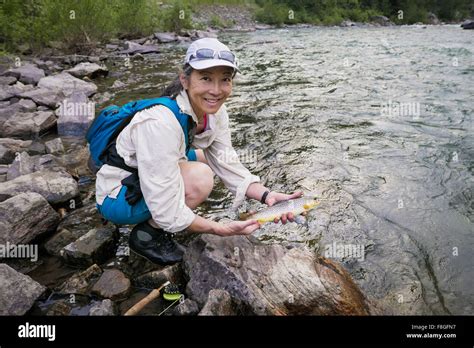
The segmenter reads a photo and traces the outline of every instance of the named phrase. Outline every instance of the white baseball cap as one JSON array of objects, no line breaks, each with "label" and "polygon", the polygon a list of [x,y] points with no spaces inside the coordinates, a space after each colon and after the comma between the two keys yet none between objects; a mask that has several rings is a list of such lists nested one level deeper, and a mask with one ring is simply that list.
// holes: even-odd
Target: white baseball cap
[{"label": "white baseball cap", "polygon": [[228,66],[240,72],[236,56],[232,53],[228,47],[216,39],[214,38],[204,38],[194,41],[188,48],[185,58],[185,64],[189,64],[193,69],[200,70],[216,66]]}]

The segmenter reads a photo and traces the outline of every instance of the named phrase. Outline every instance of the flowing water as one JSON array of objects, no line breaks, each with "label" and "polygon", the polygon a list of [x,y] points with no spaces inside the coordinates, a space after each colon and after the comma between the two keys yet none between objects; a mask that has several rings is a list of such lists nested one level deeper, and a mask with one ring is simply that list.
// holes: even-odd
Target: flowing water
[{"label": "flowing water", "polygon": [[[263,241],[299,244],[342,262],[367,295],[378,300],[396,314],[472,314],[474,307],[473,163],[474,59],[474,34],[455,26],[407,26],[383,28],[316,28],[280,29],[243,33],[227,33],[219,37],[238,54],[242,73],[235,81],[233,94],[227,104],[231,121],[233,143],[246,166],[273,190],[289,192],[299,189],[323,199],[323,204],[309,215],[307,224],[266,225],[255,234]],[[108,103],[123,103],[133,99],[157,96],[161,88],[175,76],[188,45],[164,47],[163,52],[144,61],[136,60],[127,67],[119,60],[109,67],[128,85],[127,89],[116,93]],[[233,196],[220,183],[199,210],[201,214],[219,219],[227,214]],[[111,78],[100,86],[102,91],[108,90]],[[358,247],[363,253],[351,254]],[[248,207],[260,207],[253,201]]]}]

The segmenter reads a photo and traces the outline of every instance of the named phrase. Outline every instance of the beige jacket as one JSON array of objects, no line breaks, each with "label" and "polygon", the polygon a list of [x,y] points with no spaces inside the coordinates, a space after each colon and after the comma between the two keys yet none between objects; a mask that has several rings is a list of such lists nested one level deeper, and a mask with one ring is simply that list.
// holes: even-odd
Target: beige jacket
[{"label": "beige jacket", "polygon": [[[142,111],[136,114],[130,123],[119,135],[117,139],[117,152],[123,158],[128,166],[138,168],[141,188],[146,203],[151,213],[153,219],[160,227],[169,232],[177,232],[185,229],[193,222],[195,215],[191,209],[185,205],[185,193],[184,184],[180,171],[179,162],[187,160],[185,153],[185,138],[181,127],[171,110],[164,106],[160,105]],[[202,149],[210,167],[226,186],[235,196],[233,207],[239,206],[244,200],[248,186],[252,183],[260,181],[259,177],[253,175],[241,164],[235,151],[232,146],[228,115],[224,104],[215,115],[208,115],[208,123],[205,131],[194,136],[193,148]],[[131,173],[119,168],[105,165],[97,172],[96,189],[96,201],[100,206],[106,197],[116,198],[122,187],[121,181]],[[187,93],[183,90],[177,97],[177,102],[182,112],[192,116],[193,120],[197,123],[198,119],[191,107]]]}]

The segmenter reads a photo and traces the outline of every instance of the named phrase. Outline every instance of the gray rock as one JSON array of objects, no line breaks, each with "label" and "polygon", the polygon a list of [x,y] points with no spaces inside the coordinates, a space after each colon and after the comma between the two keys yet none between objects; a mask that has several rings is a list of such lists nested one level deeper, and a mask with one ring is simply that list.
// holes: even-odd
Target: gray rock
[{"label": "gray rock", "polygon": [[20,101],[13,105],[19,105],[19,111],[24,112],[29,112],[36,111],[37,106],[35,102],[29,99],[20,99]]},{"label": "gray rock", "polygon": [[52,236],[44,245],[46,251],[52,255],[59,256],[62,248],[75,241],[79,238],[84,235],[92,229],[102,227],[102,223],[100,215],[99,215],[95,206],[95,202],[94,202],[78,209],[76,209],[69,213],[60,223],[57,229],[57,233]]},{"label": "gray rock", "polygon": [[115,226],[108,226],[101,228],[94,228],[73,242],[65,246],[60,253],[67,263],[78,266],[88,266],[97,263],[99,264],[104,262],[115,254],[115,247],[117,236]]},{"label": "gray rock", "polygon": [[141,54],[154,53],[159,53],[159,49],[158,46],[154,45],[143,45],[130,41],[126,41],[125,44],[125,50],[123,50],[119,53],[134,55],[139,53]]},{"label": "gray rock", "polygon": [[122,88],[126,86],[127,85],[119,80],[116,80],[111,87],[114,88]]},{"label": "gray rock", "polygon": [[0,76],[0,85],[12,85],[17,82],[17,78],[13,76]]},{"label": "gray rock", "polygon": [[331,260],[316,256],[311,252],[295,248],[289,250],[281,245],[268,245],[258,242],[255,238],[238,236],[224,238],[212,235],[202,235],[195,239],[187,249],[184,258],[184,270],[189,280],[186,291],[189,297],[203,306],[207,300],[209,292],[213,289],[222,289],[227,291],[236,305],[236,311],[245,314],[270,315],[329,315],[333,314],[354,315],[366,315],[370,313],[370,309],[363,295],[343,267]]},{"label": "gray rock", "polygon": [[11,91],[10,89],[6,88],[1,88],[0,91],[0,101],[8,100],[14,97],[14,95]]},{"label": "gray rock", "polygon": [[338,25],[341,27],[348,27],[357,26],[357,23],[353,22],[349,20],[345,20],[343,21]]},{"label": "gray rock", "polygon": [[185,299],[185,300],[177,305],[173,311],[175,315],[184,316],[189,316],[196,315],[199,313],[199,309],[198,304],[194,301],[189,299]]},{"label": "gray rock", "polygon": [[40,235],[55,229],[59,222],[59,216],[56,212],[42,196],[33,192],[19,194],[0,203],[0,229],[2,233],[0,236],[0,244],[4,244],[7,242],[14,244],[25,244],[30,242]]},{"label": "gray rock", "polygon": [[9,76],[13,76],[23,83],[36,85],[41,78],[45,77],[45,74],[43,70],[31,64],[27,64],[17,68],[11,69],[4,73],[4,75]]},{"label": "gray rock", "polygon": [[18,316],[26,314],[30,310],[34,303],[44,292],[46,288],[35,281],[28,276],[20,273],[5,264],[0,264],[0,315],[13,315]]},{"label": "gray rock", "polygon": [[75,77],[80,78],[82,78],[86,76],[90,78],[95,78],[99,76],[107,76],[108,72],[108,71],[107,67],[98,65],[99,64],[87,62],[77,64],[74,68],[66,70],[66,72],[67,72]]},{"label": "gray rock", "polygon": [[[20,112],[31,112],[36,111],[36,105],[32,100],[26,99],[20,99],[19,101],[13,104],[9,104],[9,105],[5,107],[0,109],[0,126],[4,127],[3,126],[6,121],[16,114]],[[9,101],[12,101],[16,98],[13,98]]]},{"label": "gray rock", "polygon": [[0,202],[1,202],[18,194],[24,192],[35,192],[40,194],[51,204],[57,204],[66,202],[78,196],[79,194],[79,190],[77,182],[72,177],[72,176],[61,168],[52,168],[21,176],[13,180],[0,184]]},{"label": "gray rock", "polygon": [[12,162],[15,158],[15,154],[23,151],[27,150],[32,143],[31,139],[26,141],[8,138],[0,138],[0,164],[8,164]]},{"label": "gray rock", "polygon": [[106,47],[105,45],[106,50],[113,51],[117,50],[119,47],[119,45],[117,44],[106,44]]},{"label": "gray rock", "polygon": [[41,156],[29,156],[27,152],[22,152],[17,156],[10,166],[7,172],[7,180],[12,180],[23,175],[29,174],[46,169],[57,167],[62,167],[63,163],[56,157],[50,154]]},{"label": "gray rock", "polygon": [[55,112],[58,116],[57,124],[58,128],[58,134],[61,136],[85,136],[90,124],[94,118],[95,114],[95,106],[93,102],[89,101],[86,95],[81,92],[73,93],[73,94],[60,103],[59,109]]},{"label": "gray rock", "polygon": [[9,165],[4,164],[0,164],[0,175],[6,175],[8,171],[9,167]]},{"label": "gray rock", "polygon": [[36,89],[24,92],[18,95],[23,98],[27,98],[33,100],[36,104],[50,108],[56,108],[58,104],[62,102],[65,98],[65,95],[62,90],[57,89],[45,88],[36,88]]},{"label": "gray rock", "polygon": [[66,294],[88,294],[97,280],[99,279],[102,273],[101,269],[98,265],[94,264],[85,270],[74,274],[56,289],[59,293]]},{"label": "gray rock", "polygon": [[55,138],[55,139],[45,142],[46,152],[50,154],[61,154],[65,152],[64,147],[61,138]]},{"label": "gray rock", "polygon": [[39,141],[33,141],[27,150],[28,154],[32,155],[45,154],[46,152],[46,150],[44,144]]},{"label": "gray rock", "polygon": [[428,20],[428,23],[434,25],[439,25],[440,23],[439,19],[438,18],[434,13],[430,12],[429,12],[427,16]]},{"label": "gray rock", "polygon": [[208,299],[206,303],[198,315],[203,316],[224,316],[237,315],[233,307],[232,299],[230,295],[227,291],[219,289],[213,289],[209,291]]},{"label": "gray rock", "polygon": [[7,180],[12,180],[20,176],[30,174],[35,171],[34,164],[35,166],[34,160],[29,156],[27,152],[22,152],[16,156],[15,159],[10,166],[7,172]]},{"label": "gray rock", "polygon": [[116,306],[115,306],[114,302],[109,299],[106,299],[95,305],[90,309],[89,314],[91,316],[115,316],[117,312]]},{"label": "gray rock", "polygon": [[390,19],[385,16],[377,15],[378,16],[374,16],[370,17],[370,20],[374,23],[376,23],[383,26],[389,26],[394,24],[390,21]]},{"label": "gray rock", "polygon": [[174,42],[178,40],[176,34],[172,32],[158,32],[154,34],[154,38],[158,40],[159,41],[157,42],[164,43]]},{"label": "gray rock", "polygon": [[9,118],[3,125],[2,136],[7,137],[18,137],[24,139],[35,137],[45,132],[56,125],[57,120],[53,112],[42,111],[38,111],[33,113],[18,113]]},{"label": "gray rock", "polygon": [[66,98],[76,92],[77,93],[82,92],[87,96],[91,96],[97,92],[97,86],[93,83],[84,81],[73,76],[66,72],[62,72],[62,73],[55,75],[42,78],[38,83],[38,87],[62,91]]},{"label": "gray rock", "polygon": [[67,316],[71,315],[72,305],[65,300],[59,300],[50,307],[46,313],[46,316]]},{"label": "gray rock", "polygon": [[131,288],[131,283],[129,279],[120,270],[114,269],[106,269],[103,273],[99,279],[92,288],[92,292],[104,298],[107,298],[113,300],[121,300],[125,298],[129,295]]},{"label": "gray rock", "polygon": [[461,26],[464,30],[465,29],[474,29],[474,20],[467,20],[465,21],[461,24]]},{"label": "gray rock", "polygon": [[167,281],[174,283],[178,283],[182,275],[182,269],[180,264],[175,264],[164,268],[159,270],[155,270],[141,275],[136,278],[134,282],[138,287],[153,288],[157,288],[163,284]]}]

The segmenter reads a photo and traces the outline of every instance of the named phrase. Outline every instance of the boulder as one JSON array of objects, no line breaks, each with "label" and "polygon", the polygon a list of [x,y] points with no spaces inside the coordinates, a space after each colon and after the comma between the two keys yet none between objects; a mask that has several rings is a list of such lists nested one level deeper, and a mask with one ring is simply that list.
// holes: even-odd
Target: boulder
[{"label": "boulder", "polygon": [[174,42],[178,40],[178,39],[176,34],[172,32],[158,32],[154,34],[154,38],[160,43],[165,43]]},{"label": "boulder", "polygon": [[63,163],[56,157],[50,154],[45,155],[41,156],[39,155],[30,157],[27,152],[22,152],[17,156],[10,166],[7,172],[7,180],[12,180],[23,175],[29,174],[46,169],[63,166]]},{"label": "boulder", "polygon": [[99,302],[93,306],[91,308],[89,312],[89,316],[115,316],[117,312],[116,306],[115,306],[114,302],[109,299],[106,299],[100,302]]},{"label": "boulder", "polygon": [[1,202],[18,194],[24,192],[35,192],[40,194],[51,204],[57,204],[67,202],[79,195],[79,190],[77,182],[62,168],[52,168],[21,176],[13,180],[0,184],[0,202]]},{"label": "boulder", "polygon": [[88,294],[97,280],[99,279],[102,273],[102,269],[98,265],[94,264],[85,270],[74,274],[56,289],[58,293],[65,294]]},{"label": "boulder", "polygon": [[64,151],[64,147],[61,138],[55,138],[55,139],[45,142],[45,144],[46,152],[49,154],[63,154],[65,150]]},{"label": "boulder", "polygon": [[126,41],[125,44],[125,49],[120,52],[120,53],[124,54],[128,54],[132,55],[140,53],[140,54],[155,53],[159,53],[159,49],[158,46],[154,45],[141,45],[141,44],[130,41]]},{"label": "boulder", "polygon": [[4,86],[7,85],[12,85],[17,82],[17,78],[13,76],[0,76],[0,85]]},{"label": "boulder", "polygon": [[31,139],[26,141],[8,138],[0,138],[0,164],[8,164],[12,162],[15,158],[15,154],[27,150],[32,143]]},{"label": "boulder", "polygon": [[56,125],[57,120],[53,112],[43,111],[39,111],[32,113],[17,113],[4,122],[2,131],[1,132],[3,137],[18,137],[24,139],[35,137],[45,132]]},{"label": "boulder", "polygon": [[374,16],[370,17],[370,20],[374,23],[378,24],[382,26],[388,26],[393,24],[390,20],[390,19],[385,16],[377,15],[378,16]]},{"label": "boulder", "polygon": [[203,308],[199,313],[200,316],[225,316],[236,315],[236,312],[234,310],[231,296],[227,291],[219,289],[213,289],[209,291],[208,298]]},{"label": "boulder", "polygon": [[31,308],[36,300],[45,292],[46,288],[32,279],[28,276],[20,273],[5,264],[0,264],[0,316],[10,315],[19,316],[26,314]]},{"label": "boulder", "polygon": [[66,72],[61,72],[63,73],[42,78],[38,83],[38,87],[45,88],[52,90],[58,90],[63,92],[66,97],[67,97],[75,93],[83,92],[86,96],[91,96],[97,92],[97,86],[93,83],[84,81],[73,76]]},{"label": "boulder", "polygon": [[122,88],[126,86],[126,84],[119,80],[116,80],[111,87],[112,88]]},{"label": "boulder", "polygon": [[33,100],[36,104],[50,108],[56,108],[58,104],[64,100],[65,96],[62,90],[57,89],[43,88],[36,88],[36,89],[24,92],[18,95],[23,98],[27,98]]},{"label": "boulder", "polygon": [[175,315],[182,316],[186,316],[197,315],[199,312],[199,308],[196,302],[192,300],[189,299],[185,299],[185,300],[177,305],[173,311],[174,316]]},{"label": "boulder", "polygon": [[117,236],[115,226],[109,226],[101,228],[96,228],[92,229],[84,235],[79,238],[75,241],[65,246],[60,253],[67,263],[76,266],[88,266],[97,263],[99,264],[114,256]]},{"label": "boulder", "polygon": [[99,279],[95,284],[92,289],[92,293],[96,294],[103,298],[107,298],[113,300],[120,300],[125,298],[129,295],[131,288],[131,283],[129,279],[120,270],[114,269],[106,269],[103,273]]},{"label": "boulder", "polygon": [[10,69],[3,74],[9,76],[13,76],[21,82],[26,84],[30,84],[35,85],[38,83],[41,78],[45,77],[45,74],[43,70],[31,64],[26,64],[17,68]]},{"label": "boulder", "polygon": [[474,20],[467,20],[461,24],[461,27],[464,29],[474,29]]},{"label": "boulder", "polygon": [[100,215],[98,214],[95,202],[74,210],[67,215],[60,223],[57,229],[57,233],[50,238],[44,245],[46,251],[52,255],[59,256],[62,248],[75,241],[79,238],[84,235],[92,229],[102,227],[102,223]]},{"label": "boulder", "polygon": [[12,244],[27,244],[39,236],[47,232],[55,229],[59,222],[59,216],[56,212],[40,194],[32,192],[21,193],[0,203],[0,231],[3,231],[0,235],[0,244],[4,244],[8,242]]},{"label": "boulder", "polygon": [[242,236],[222,237],[211,235],[202,235],[195,239],[187,249],[184,258],[184,270],[189,280],[186,291],[188,296],[202,306],[206,303],[211,289],[225,289],[230,295],[238,313],[262,315],[365,315],[370,314],[370,308],[364,296],[343,267],[331,260],[316,256],[312,252],[296,248],[288,249],[281,245],[269,245],[258,242],[255,238]]},{"label": "boulder", "polygon": [[87,62],[77,64],[74,68],[66,70],[66,72],[67,72],[75,77],[80,78],[86,77],[86,76],[90,78],[95,78],[101,76],[107,76],[108,72],[108,71],[107,67],[98,65],[99,64]]}]

